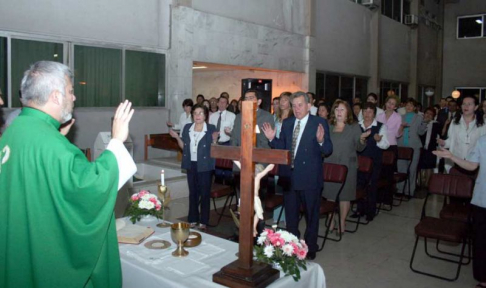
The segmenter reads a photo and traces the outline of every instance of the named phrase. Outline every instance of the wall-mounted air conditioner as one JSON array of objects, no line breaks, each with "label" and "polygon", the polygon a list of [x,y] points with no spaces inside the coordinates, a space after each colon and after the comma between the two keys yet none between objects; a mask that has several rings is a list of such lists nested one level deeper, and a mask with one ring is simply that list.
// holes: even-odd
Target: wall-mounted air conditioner
[{"label": "wall-mounted air conditioner", "polygon": [[375,0],[362,0],[361,3],[364,7],[365,6],[371,10],[373,10],[379,7],[378,3],[377,2],[379,1]]},{"label": "wall-mounted air conditioner", "polygon": [[409,14],[410,15],[405,15],[404,22],[405,25],[414,26],[418,25],[419,23],[419,17],[417,15]]}]

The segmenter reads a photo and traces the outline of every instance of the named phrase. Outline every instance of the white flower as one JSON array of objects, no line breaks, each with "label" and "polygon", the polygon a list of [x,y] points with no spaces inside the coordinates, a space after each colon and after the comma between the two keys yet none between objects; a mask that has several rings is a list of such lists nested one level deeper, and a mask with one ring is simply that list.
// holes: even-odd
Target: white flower
[{"label": "white flower", "polygon": [[294,250],[292,245],[288,244],[287,244],[282,247],[282,249],[284,254],[288,256],[292,256],[293,250]]},{"label": "white flower", "polygon": [[153,209],[155,207],[154,203],[153,203],[149,201],[141,200],[139,203],[139,208],[149,210]]},{"label": "white flower", "polygon": [[144,195],[140,198],[143,200],[147,200],[148,201],[153,195],[149,193]]},{"label": "white flower", "polygon": [[261,245],[265,242],[266,238],[266,234],[264,237],[263,233],[258,237],[257,242],[258,245]]},{"label": "white flower", "polygon": [[273,255],[274,251],[274,247],[270,245],[266,245],[264,249],[264,253],[267,258],[271,258]]},{"label": "white flower", "polygon": [[287,231],[279,231],[281,238],[287,243],[292,241],[292,236],[294,236]]}]

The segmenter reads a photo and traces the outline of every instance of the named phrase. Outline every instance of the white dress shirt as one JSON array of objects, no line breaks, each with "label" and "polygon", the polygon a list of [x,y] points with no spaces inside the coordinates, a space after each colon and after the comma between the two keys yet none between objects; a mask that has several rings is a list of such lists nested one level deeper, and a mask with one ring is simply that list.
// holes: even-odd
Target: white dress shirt
[{"label": "white dress shirt", "polygon": [[233,130],[234,123],[236,115],[228,110],[221,111],[219,111],[212,114],[209,119],[209,123],[217,127],[218,120],[221,113],[221,117],[220,132],[218,142],[225,142],[230,141],[230,136],[226,134],[224,130],[227,127],[231,129],[229,130]]},{"label": "white dress shirt", "polygon": [[[387,128],[385,124],[382,124],[378,134],[383,137],[381,139],[378,143],[377,141],[377,147],[383,150],[386,150],[390,146],[387,135]],[[365,131],[372,128],[373,126],[377,126],[378,123],[375,118],[370,126],[366,127],[365,128],[364,121],[365,120],[359,121],[359,124],[364,131]]]},{"label": "white dress shirt", "polygon": [[[303,133],[307,122],[309,117],[309,112],[307,115],[300,120],[298,119],[295,120],[293,131],[294,131],[299,121],[300,121],[300,128],[298,137],[296,143],[296,145],[294,153],[295,153],[294,156],[295,157],[298,150],[299,144]],[[293,138],[293,134],[292,132],[292,136]]]},{"label": "white dress shirt", "polygon": [[187,115],[186,112],[183,112],[180,117],[179,122],[180,135],[182,136],[182,133],[185,125],[189,123],[192,123],[192,116],[191,114]]},{"label": "white dress shirt", "polygon": [[207,126],[204,122],[204,126],[202,131],[200,132],[194,131],[195,127],[195,124],[192,124],[189,130],[190,141],[190,145],[191,161],[197,161],[197,149],[200,141],[205,135],[207,131]]},{"label": "white dress shirt", "polygon": [[[465,119],[461,116],[459,124],[455,124],[453,120],[450,124],[448,134],[448,138],[445,142],[445,148],[449,148],[452,154],[461,159],[465,159],[468,155],[474,148],[478,140],[481,136],[486,135],[486,124],[484,124],[480,127],[477,127],[475,119],[469,123],[469,127],[466,127]],[[450,159],[445,159],[445,164],[447,172],[454,165]]]},{"label": "white dress shirt", "polygon": [[318,108],[313,105],[312,105],[310,109],[310,114],[316,116],[318,109]]}]

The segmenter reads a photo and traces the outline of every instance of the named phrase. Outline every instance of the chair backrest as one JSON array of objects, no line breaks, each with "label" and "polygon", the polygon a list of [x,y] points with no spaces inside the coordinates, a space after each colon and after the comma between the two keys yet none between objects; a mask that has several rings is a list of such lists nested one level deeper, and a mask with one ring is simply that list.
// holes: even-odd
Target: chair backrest
[{"label": "chair backrest", "polygon": [[413,148],[405,147],[398,147],[398,158],[399,160],[403,160],[412,161],[414,152]]},{"label": "chair backrest", "polygon": [[233,164],[232,160],[228,159],[216,159],[215,163],[215,167],[218,169],[232,170],[233,166]]},{"label": "chair backrest", "polygon": [[325,182],[340,183],[345,183],[347,175],[347,170],[348,172],[347,166],[343,165],[328,163],[323,164],[324,167],[323,172],[324,180]]},{"label": "chair backrest", "polygon": [[371,157],[363,156],[358,156],[358,171],[364,173],[368,174],[372,172],[373,166],[373,160]]},{"label": "chair backrest", "polygon": [[390,166],[394,164],[395,160],[395,153],[392,151],[383,151],[382,156],[382,165],[385,166]]},{"label": "chair backrest", "polygon": [[473,191],[473,181],[470,177],[446,174],[433,174],[430,178],[428,187],[429,193],[434,194],[446,196],[451,196],[461,198],[471,198]]},{"label": "chair backrest", "polygon": [[453,166],[455,167],[451,167],[448,174],[452,175],[465,176],[469,177],[475,180],[477,178],[478,170],[480,169],[473,170],[475,171],[470,171],[463,169],[459,167]]}]

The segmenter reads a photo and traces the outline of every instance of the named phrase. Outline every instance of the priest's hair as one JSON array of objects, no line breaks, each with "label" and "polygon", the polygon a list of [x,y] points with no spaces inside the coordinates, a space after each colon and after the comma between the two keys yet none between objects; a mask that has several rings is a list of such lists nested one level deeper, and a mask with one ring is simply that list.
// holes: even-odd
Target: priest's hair
[{"label": "priest's hair", "polygon": [[70,70],[69,67],[61,63],[50,61],[39,61],[30,66],[28,70],[24,72],[24,76],[21,82],[21,94],[22,96],[21,101],[24,106],[29,106],[30,103],[40,106],[42,106],[47,103],[50,94],[54,91],[59,91],[65,98],[66,76],[73,81],[73,74]]}]

